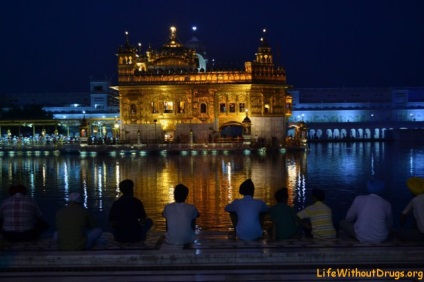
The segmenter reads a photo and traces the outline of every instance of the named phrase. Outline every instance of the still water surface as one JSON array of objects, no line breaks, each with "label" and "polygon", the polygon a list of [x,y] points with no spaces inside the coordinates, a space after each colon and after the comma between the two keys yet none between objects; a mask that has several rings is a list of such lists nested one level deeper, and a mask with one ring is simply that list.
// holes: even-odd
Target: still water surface
[{"label": "still water surface", "polygon": [[53,232],[55,212],[66,203],[67,193],[79,190],[84,197],[84,204],[95,216],[102,228],[109,231],[108,216],[111,204],[119,195],[118,184],[121,180],[129,178],[135,181],[135,196],[143,201],[147,214],[155,221],[154,230],[165,231],[165,222],[161,215],[164,205],[173,201],[173,188],[177,183],[182,183],[189,187],[190,191],[187,202],[194,204],[202,214],[197,223],[203,230],[228,230],[231,222],[224,210],[224,206],[239,196],[238,187],[247,178],[251,178],[256,185],[255,198],[263,199],[269,206],[275,204],[274,193],[278,188],[285,186],[289,188],[291,205],[300,210],[311,202],[310,192],[312,188],[320,188],[326,191],[326,202],[333,210],[335,223],[343,218],[355,195],[366,193],[365,182],[372,177],[379,178],[387,182],[385,197],[392,203],[395,225],[399,214],[411,197],[405,183],[408,177],[415,175],[424,176],[424,146],[408,146],[395,142],[328,143],[309,144],[310,150],[306,152],[269,152],[262,154],[255,152],[249,154],[224,152],[183,152],[175,154],[151,154],[147,153],[98,155],[94,154],[81,155],[63,155],[45,152],[1,152],[0,165],[1,186],[0,199],[7,198],[9,185],[13,183],[21,183],[29,187],[29,193],[39,204],[44,216],[50,223]]}]

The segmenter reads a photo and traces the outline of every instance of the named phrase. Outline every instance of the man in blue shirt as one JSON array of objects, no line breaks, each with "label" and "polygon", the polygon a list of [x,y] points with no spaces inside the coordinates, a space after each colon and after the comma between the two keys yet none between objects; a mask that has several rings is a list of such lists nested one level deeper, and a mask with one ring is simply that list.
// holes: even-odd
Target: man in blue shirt
[{"label": "man in blue shirt", "polygon": [[225,211],[230,212],[231,219],[236,232],[237,237],[242,240],[251,241],[260,238],[263,234],[261,218],[266,213],[268,213],[269,209],[265,202],[261,200],[253,199],[255,187],[251,179],[248,179],[240,185],[239,193],[244,196],[242,199],[236,199],[225,207]]}]

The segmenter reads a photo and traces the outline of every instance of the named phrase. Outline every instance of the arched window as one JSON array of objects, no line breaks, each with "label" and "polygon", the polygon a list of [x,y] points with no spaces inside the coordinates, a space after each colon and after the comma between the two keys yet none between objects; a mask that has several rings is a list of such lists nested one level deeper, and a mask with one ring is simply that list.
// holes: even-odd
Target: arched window
[{"label": "arched window", "polygon": [[224,103],[220,103],[220,111],[221,113],[225,113],[226,111],[226,104]]},{"label": "arched window", "polygon": [[239,103],[239,111],[240,113],[245,112],[245,104],[243,103]]},{"label": "arched window", "polygon": [[185,113],[185,105],[184,101],[180,101],[178,104],[178,113]]},{"label": "arched window", "polygon": [[167,101],[166,103],[165,101],[163,105],[164,109],[164,113],[173,113],[174,109],[174,103],[171,101]]},{"label": "arched window", "polygon": [[200,113],[207,113],[207,105],[204,103],[203,102],[200,106]]},{"label": "arched window", "polygon": [[136,105],[135,104],[131,104],[130,109],[130,114],[132,115],[136,115],[137,111]]}]

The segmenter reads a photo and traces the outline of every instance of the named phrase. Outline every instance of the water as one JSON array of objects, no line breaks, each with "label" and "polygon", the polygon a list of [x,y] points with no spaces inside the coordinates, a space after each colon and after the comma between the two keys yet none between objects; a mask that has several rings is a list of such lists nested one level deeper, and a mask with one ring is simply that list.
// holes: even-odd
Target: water
[{"label": "water", "polygon": [[152,154],[146,153],[98,155],[94,154],[80,155],[62,155],[49,152],[0,152],[0,174],[1,182],[0,199],[7,198],[9,184],[22,183],[29,188],[28,194],[38,202],[45,218],[50,222],[52,232],[54,227],[54,218],[56,211],[66,203],[67,193],[74,191],[80,191],[84,197],[84,205],[92,211],[102,228],[109,230],[108,217],[111,204],[119,196],[118,183],[127,177],[135,181],[135,196],[143,201],[147,214],[155,221],[154,230],[164,231],[165,227],[164,219],[161,215],[164,205],[173,201],[173,188],[177,183],[182,183],[189,187],[190,191],[187,202],[195,204],[202,216],[196,221],[203,230],[229,230],[230,220],[224,209],[226,204],[239,197],[238,186],[247,178],[251,178],[256,185],[255,198],[263,199],[269,206],[275,204],[274,193],[278,188],[285,186],[289,188],[290,194],[289,202],[299,211],[311,202],[310,192],[312,188],[319,188],[326,191],[326,202],[333,209],[335,223],[343,218],[355,195],[366,193],[366,181],[373,177],[381,179],[386,182],[385,197],[392,203],[395,225],[398,221],[399,215],[411,197],[405,183],[409,176],[424,176],[424,147],[410,146],[394,142],[359,142],[357,143],[329,143],[309,144],[310,148],[308,152],[237,153],[223,152],[183,152],[176,154]]}]

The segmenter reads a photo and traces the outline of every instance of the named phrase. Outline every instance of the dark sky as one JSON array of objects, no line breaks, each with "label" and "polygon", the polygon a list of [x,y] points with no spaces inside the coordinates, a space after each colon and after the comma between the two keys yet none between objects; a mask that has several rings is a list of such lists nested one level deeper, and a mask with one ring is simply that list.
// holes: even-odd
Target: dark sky
[{"label": "dark sky", "polygon": [[264,26],[268,30],[267,38],[273,50],[276,63],[284,66],[287,72],[288,83],[296,87],[364,87],[413,86],[424,86],[424,1],[418,0],[227,0],[202,1],[176,0],[171,1],[149,0],[76,0],[72,1],[60,0],[22,0],[3,2],[0,21],[1,41],[0,48],[2,93],[88,91],[90,79],[107,79],[116,84],[116,49],[125,41],[124,32],[128,30],[131,43],[143,42],[143,46],[160,47],[168,38],[170,25],[176,25],[179,39],[184,42],[191,38],[191,26],[196,25],[198,38],[205,44],[210,58],[222,63],[241,66],[244,61],[253,61]]}]

